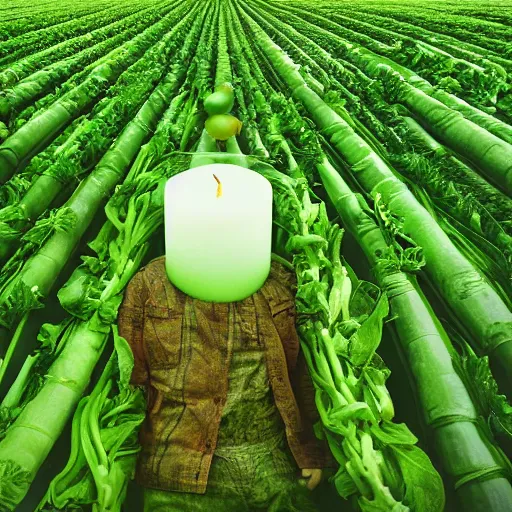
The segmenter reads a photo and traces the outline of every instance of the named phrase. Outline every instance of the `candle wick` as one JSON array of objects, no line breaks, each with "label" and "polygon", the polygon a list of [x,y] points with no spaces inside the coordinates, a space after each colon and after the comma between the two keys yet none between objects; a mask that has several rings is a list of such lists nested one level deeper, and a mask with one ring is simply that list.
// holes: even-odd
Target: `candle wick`
[{"label": "candle wick", "polygon": [[219,197],[222,195],[222,185],[220,181],[216,176],[217,175],[213,174],[214,177],[217,182],[218,182],[217,193],[216,197],[218,198]]}]

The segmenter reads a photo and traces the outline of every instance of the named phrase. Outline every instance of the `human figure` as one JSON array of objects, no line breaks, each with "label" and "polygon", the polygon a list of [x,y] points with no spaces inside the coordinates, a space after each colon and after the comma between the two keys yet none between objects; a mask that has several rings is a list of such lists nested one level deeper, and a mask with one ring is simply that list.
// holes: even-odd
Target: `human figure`
[{"label": "human figure", "polygon": [[207,302],[190,297],[174,286],[166,275],[164,255],[153,260],[136,274],[128,285],[119,314],[119,332],[131,345],[135,362],[131,383],[146,386],[148,413],[140,433],[141,452],[137,461],[136,481],[144,487],[144,512],[205,511],[219,512],[265,510],[272,512],[299,512],[318,511],[310,493],[320,481],[323,467],[337,467],[325,441],[316,439],[312,426],[318,415],[314,400],[314,388],[300,347],[295,325],[296,318],[294,297],[295,275],[281,264],[272,261],[270,273],[262,288],[244,300],[228,303]]}]

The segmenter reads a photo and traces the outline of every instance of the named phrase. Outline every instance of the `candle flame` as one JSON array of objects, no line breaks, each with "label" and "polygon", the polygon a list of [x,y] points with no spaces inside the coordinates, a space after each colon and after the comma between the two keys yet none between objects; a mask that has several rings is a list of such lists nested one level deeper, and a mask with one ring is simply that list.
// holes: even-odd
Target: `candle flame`
[{"label": "candle flame", "polygon": [[217,175],[213,174],[214,177],[217,182],[218,182],[217,193],[216,197],[218,198],[219,197],[222,195],[222,185],[220,181],[216,176]]}]

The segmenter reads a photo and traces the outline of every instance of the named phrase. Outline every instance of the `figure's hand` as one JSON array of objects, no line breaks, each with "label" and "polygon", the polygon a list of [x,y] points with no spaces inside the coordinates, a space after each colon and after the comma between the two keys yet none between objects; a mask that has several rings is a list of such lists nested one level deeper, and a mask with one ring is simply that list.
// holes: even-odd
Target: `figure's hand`
[{"label": "figure's hand", "polygon": [[306,485],[308,489],[312,491],[316,487],[320,481],[322,476],[322,469],[310,469],[302,468],[302,476],[306,478],[300,481],[303,482],[303,485]]}]

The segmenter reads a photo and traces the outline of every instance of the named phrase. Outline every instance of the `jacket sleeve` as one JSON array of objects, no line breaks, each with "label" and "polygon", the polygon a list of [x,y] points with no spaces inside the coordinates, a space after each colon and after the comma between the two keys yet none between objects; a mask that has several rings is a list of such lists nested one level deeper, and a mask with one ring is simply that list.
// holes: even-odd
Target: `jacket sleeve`
[{"label": "jacket sleeve", "polygon": [[124,296],[123,301],[119,309],[118,318],[118,328],[120,336],[126,339],[132,351],[134,358],[134,366],[131,378],[131,383],[137,385],[145,385],[148,381],[149,373],[143,347],[144,302],[145,298],[145,289],[141,271],[139,271],[128,284]]}]

